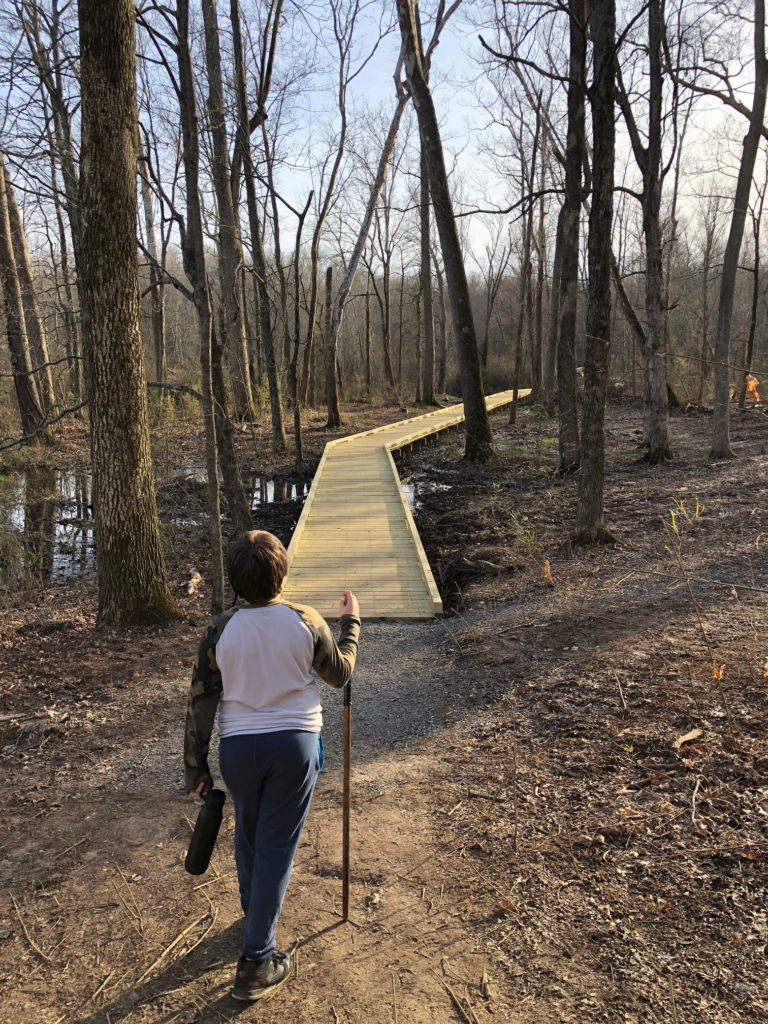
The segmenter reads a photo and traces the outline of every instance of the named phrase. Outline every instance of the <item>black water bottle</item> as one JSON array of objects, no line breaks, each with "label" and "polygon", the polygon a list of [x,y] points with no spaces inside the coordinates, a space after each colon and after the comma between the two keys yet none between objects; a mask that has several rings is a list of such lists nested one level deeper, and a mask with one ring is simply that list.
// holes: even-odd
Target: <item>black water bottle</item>
[{"label": "black water bottle", "polygon": [[226,796],[222,790],[211,788],[205,796],[203,805],[200,809],[191,839],[185,861],[185,870],[192,875],[199,875],[204,873],[208,867],[222,820],[223,808]]}]

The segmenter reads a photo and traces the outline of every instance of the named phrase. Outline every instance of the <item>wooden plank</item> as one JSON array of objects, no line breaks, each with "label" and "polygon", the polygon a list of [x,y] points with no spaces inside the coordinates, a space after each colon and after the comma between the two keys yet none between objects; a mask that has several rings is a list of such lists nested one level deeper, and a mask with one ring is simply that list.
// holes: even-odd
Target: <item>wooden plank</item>
[{"label": "wooden plank", "polygon": [[[441,600],[391,454],[394,450],[458,425],[463,421],[463,406],[455,405],[327,443],[289,548],[289,574],[285,589],[286,599],[315,606],[326,618],[336,619],[341,588],[353,586],[360,599],[364,618],[406,619],[430,619],[443,610]],[[512,401],[512,392],[503,392],[486,399],[489,410],[502,407]]]}]

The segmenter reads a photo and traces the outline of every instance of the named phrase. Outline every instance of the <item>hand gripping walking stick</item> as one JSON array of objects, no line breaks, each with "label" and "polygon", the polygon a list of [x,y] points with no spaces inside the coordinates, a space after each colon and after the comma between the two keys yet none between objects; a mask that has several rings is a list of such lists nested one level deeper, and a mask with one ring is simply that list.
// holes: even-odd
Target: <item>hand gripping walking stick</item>
[{"label": "hand gripping walking stick", "polygon": [[350,847],[350,814],[351,778],[351,680],[344,685],[343,696],[343,807],[342,840],[342,917],[345,922],[349,920]]}]

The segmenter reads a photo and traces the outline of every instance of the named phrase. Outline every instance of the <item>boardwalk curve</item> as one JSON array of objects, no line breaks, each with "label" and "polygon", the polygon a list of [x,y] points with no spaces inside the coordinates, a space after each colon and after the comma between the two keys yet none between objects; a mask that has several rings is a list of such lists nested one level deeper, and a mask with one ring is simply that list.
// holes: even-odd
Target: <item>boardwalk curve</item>
[{"label": "boardwalk curve", "polygon": [[[458,404],[327,443],[288,550],[289,572],[284,591],[285,600],[312,605],[327,619],[336,619],[340,592],[345,588],[351,588],[358,597],[364,619],[430,619],[442,613],[442,602],[400,482],[392,452],[463,423],[463,404]],[[512,403],[512,390],[486,397],[489,412]]]}]

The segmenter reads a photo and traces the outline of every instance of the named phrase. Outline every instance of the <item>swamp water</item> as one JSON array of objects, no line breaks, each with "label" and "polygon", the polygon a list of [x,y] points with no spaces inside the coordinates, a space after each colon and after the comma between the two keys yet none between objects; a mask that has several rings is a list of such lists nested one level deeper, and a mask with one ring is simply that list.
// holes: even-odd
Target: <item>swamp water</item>
[{"label": "swamp water", "polygon": [[[34,468],[0,478],[0,594],[11,595],[37,588],[66,583],[95,573],[96,563],[94,513],[92,499],[92,479],[89,471],[61,471],[48,468]],[[312,482],[307,477],[275,478],[247,472],[244,480],[256,527],[274,532],[287,546]],[[204,528],[206,523],[206,469],[201,466],[186,466],[159,472],[157,492],[160,519],[163,524],[184,529]],[[450,485],[437,480],[427,472],[411,472],[401,485],[411,511],[417,512],[424,494],[450,490]]]},{"label": "swamp water", "polygon": [[[86,471],[60,471],[48,468],[35,468],[0,477],[0,593],[11,594],[30,589],[64,583],[93,574],[96,568],[95,531],[91,473]],[[254,515],[254,525],[290,537],[311,484],[306,478],[278,479],[251,473],[245,475],[244,481]],[[187,466],[158,474],[157,498],[161,522],[179,527],[204,527],[206,520],[205,494],[207,477],[204,467]]]}]

